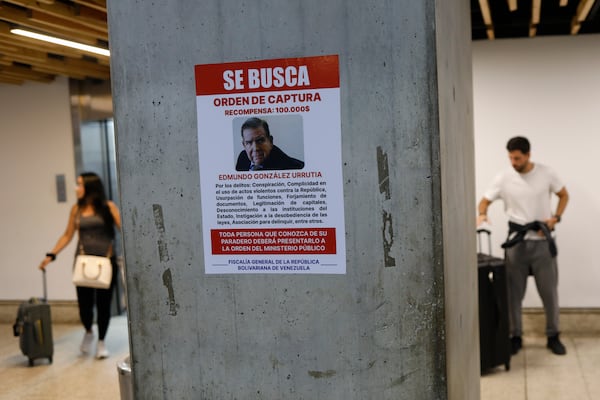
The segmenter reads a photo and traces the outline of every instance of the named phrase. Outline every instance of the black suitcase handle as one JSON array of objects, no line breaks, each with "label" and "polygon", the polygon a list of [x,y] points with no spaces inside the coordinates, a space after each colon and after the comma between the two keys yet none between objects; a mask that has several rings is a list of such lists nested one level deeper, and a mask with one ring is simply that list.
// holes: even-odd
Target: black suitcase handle
[{"label": "black suitcase handle", "polygon": [[481,239],[481,235],[482,233],[486,233],[487,234],[488,242],[488,255],[492,255],[491,233],[491,231],[485,228],[479,228],[477,229],[478,241],[478,252],[483,254],[482,249]]},{"label": "black suitcase handle", "polygon": [[46,270],[44,269],[42,270],[43,276],[43,300],[46,302],[48,302],[47,291],[47,285]]}]

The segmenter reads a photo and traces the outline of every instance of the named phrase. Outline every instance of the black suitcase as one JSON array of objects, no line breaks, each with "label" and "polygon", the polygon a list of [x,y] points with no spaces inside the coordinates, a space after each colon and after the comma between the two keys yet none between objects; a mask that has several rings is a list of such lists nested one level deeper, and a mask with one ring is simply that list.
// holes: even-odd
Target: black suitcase
[{"label": "black suitcase", "polygon": [[[477,230],[479,250],[477,256],[478,264],[479,312],[480,348],[480,365],[482,374],[487,371],[499,365],[504,365],[506,370],[510,370],[511,347],[509,335],[509,326],[506,271],[504,259],[491,256],[491,231],[484,229]],[[482,252],[481,233],[487,234],[489,250],[487,255]]]},{"label": "black suitcase", "polygon": [[46,276],[44,271],[43,275],[44,293],[44,298],[32,298],[27,301],[20,304],[18,309],[17,318],[13,328],[14,335],[19,336],[20,348],[23,354],[28,357],[29,362],[29,366],[33,366],[36,359],[43,358],[47,358],[52,364],[53,350],[53,343],[50,306],[47,302]]}]

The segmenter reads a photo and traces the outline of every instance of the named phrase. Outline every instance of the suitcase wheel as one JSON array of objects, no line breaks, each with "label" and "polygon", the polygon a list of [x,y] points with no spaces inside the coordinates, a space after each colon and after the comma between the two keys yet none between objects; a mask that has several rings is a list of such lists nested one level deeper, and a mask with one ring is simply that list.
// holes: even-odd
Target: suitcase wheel
[{"label": "suitcase wheel", "polygon": [[29,358],[28,363],[31,368],[34,364],[34,362],[33,358]]},{"label": "suitcase wheel", "polygon": [[508,371],[510,370],[510,362],[506,362],[508,363],[505,363],[505,370]]},{"label": "suitcase wheel", "polygon": [[52,364],[53,360],[53,358],[52,357],[48,357],[49,363]]}]

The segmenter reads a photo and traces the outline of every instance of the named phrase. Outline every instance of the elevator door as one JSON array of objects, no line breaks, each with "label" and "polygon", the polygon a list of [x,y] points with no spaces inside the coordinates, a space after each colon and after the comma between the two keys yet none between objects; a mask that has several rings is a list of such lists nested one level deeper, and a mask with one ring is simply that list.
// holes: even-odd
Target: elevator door
[{"label": "elevator door", "polygon": [[116,168],[116,157],[115,144],[114,125],[112,119],[97,121],[87,121],[82,123],[80,132],[81,154],[81,170],[77,173],[88,172],[94,172],[100,176],[105,186],[107,197],[112,200],[118,205],[119,201]]},{"label": "elevator door", "polygon": [[[112,119],[107,119],[98,121],[86,121],[81,124],[80,135],[81,164],[78,169],[77,173],[89,172],[93,172],[99,175],[105,187],[107,198],[111,200],[119,207],[119,199],[116,164],[116,157],[114,124]],[[117,281],[113,298],[112,314],[120,314],[126,309],[126,302],[124,294],[124,281],[121,275]],[[121,239],[120,232],[117,231],[115,243],[115,252],[121,265],[120,272],[122,274],[123,259],[121,256]]]}]

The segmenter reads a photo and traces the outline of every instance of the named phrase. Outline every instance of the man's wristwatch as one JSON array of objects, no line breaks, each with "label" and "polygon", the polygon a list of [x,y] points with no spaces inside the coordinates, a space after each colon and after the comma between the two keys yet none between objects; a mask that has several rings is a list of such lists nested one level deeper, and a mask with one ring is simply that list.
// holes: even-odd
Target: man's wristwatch
[{"label": "man's wristwatch", "polygon": [[558,224],[561,220],[561,216],[559,215],[554,215],[553,218],[555,218]]}]

